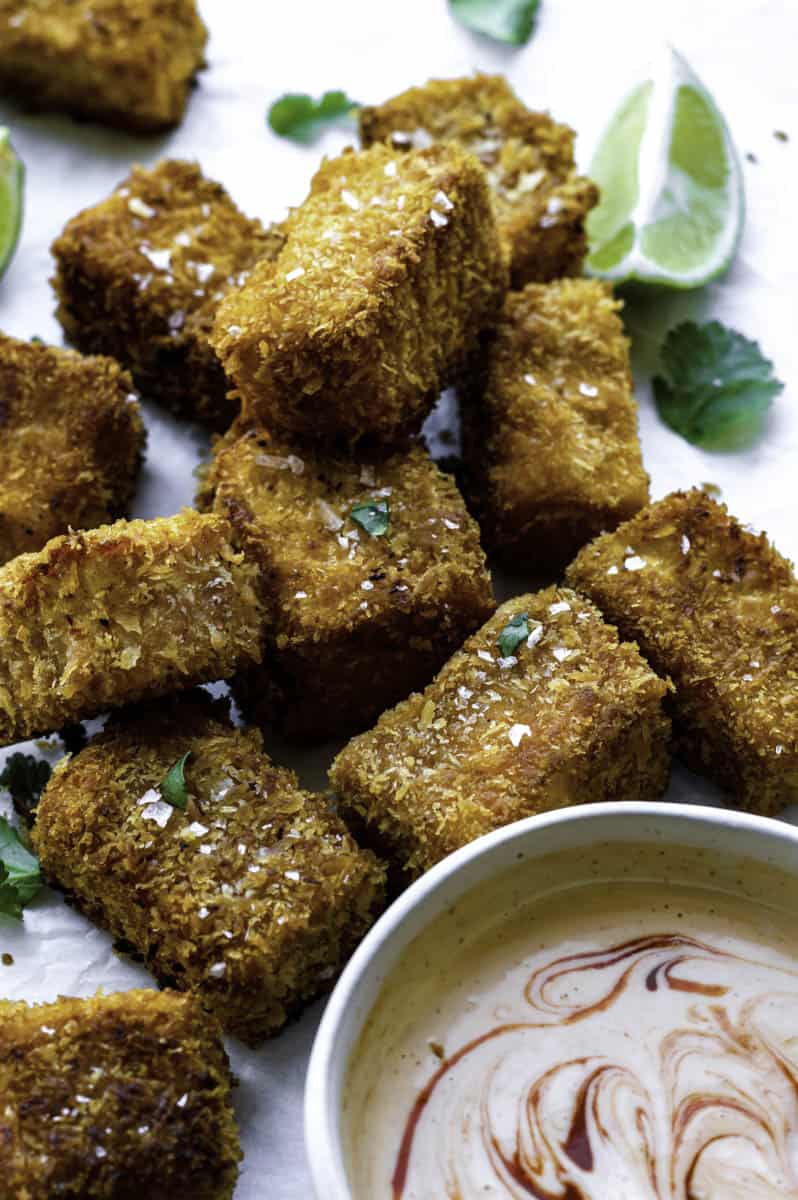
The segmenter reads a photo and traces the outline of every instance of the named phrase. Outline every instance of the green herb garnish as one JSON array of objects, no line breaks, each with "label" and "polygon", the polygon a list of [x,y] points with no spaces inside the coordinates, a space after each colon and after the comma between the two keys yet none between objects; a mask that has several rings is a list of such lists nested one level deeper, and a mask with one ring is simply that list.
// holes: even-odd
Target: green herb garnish
[{"label": "green herb garnish", "polygon": [[162,799],[176,809],[186,810],[188,801],[185,776],[185,765],[192,752],[188,750],[168,771],[160,785],[159,789]]},{"label": "green herb garnish", "polygon": [[667,334],[661,350],[661,361],[667,377],[659,376],[653,380],[654,395],[660,416],[669,427],[692,443],[708,450],[737,450],[749,445],[761,431],[771,401],[785,386],[772,373],[773,364],[763,356],[757,343],[716,321],[699,324],[685,321]]},{"label": "green herb garnish", "polygon": [[527,612],[523,612],[512,618],[502,630],[498,638],[497,643],[501,656],[507,658],[513,655],[518,646],[530,636]]},{"label": "green herb garnish", "polygon": [[10,792],[16,811],[30,824],[42,792],[51,775],[51,767],[47,762],[32,755],[15,752],[9,756],[0,777],[0,786],[5,788]]},{"label": "green herb garnish", "polygon": [[26,849],[15,830],[4,817],[0,817],[0,914],[20,919],[23,907],[38,894],[43,885],[37,858]]},{"label": "green herb garnish", "polygon": [[450,5],[457,20],[473,31],[502,42],[514,45],[526,44],[531,35],[540,0],[450,0]]},{"label": "green herb garnish", "polygon": [[354,506],[351,510],[350,517],[358,524],[371,536],[376,537],[382,536],[388,531],[390,520],[390,511],[387,499],[382,499]]},{"label": "green herb garnish", "polygon": [[268,113],[268,122],[273,131],[283,137],[305,144],[314,141],[325,128],[341,120],[350,118],[359,106],[342,91],[327,91],[317,100],[307,94],[285,94],[272,104]]}]

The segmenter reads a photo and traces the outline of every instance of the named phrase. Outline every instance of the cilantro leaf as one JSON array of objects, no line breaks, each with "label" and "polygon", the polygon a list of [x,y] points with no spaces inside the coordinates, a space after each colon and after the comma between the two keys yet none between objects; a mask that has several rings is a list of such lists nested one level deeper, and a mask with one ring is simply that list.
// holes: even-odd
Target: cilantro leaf
[{"label": "cilantro leaf", "polygon": [[531,35],[540,0],[450,0],[450,5],[457,20],[471,30],[498,41],[514,45],[526,44]]},{"label": "cilantro leaf", "polygon": [[6,788],[10,793],[16,810],[26,821],[30,823],[42,793],[50,777],[51,767],[47,762],[32,755],[15,752],[9,756],[0,777],[0,787]]},{"label": "cilantro leaf", "polygon": [[22,844],[16,831],[5,818],[0,816],[0,914],[14,917],[20,920],[23,907],[38,894],[43,885],[37,858]]},{"label": "cilantro leaf", "polygon": [[661,360],[665,375],[653,379],[654,396],[660,416],[669,427],[692,443],[708,450],[737,450],[748,445],[761,433],[769,406],[784,385],[772,373],[773,364],[762,354],[757,343],[716,321],[699,324],[687,321],[668,331],[661,350]]},{"label": "cilantro leaf", "polygon": [[353,521],[360,525],[371,537],[382,537],[388,530],[390,521],[390,511],[387,499],[382,499],[354,506],[351,510],[350,515]]},{"label": "cilantro leaf", "polygon": [[512,618],[502,630],[497,640],[497,645],[503,658],[510,657],[523,641],[529,637],[530,633],[527,612],[523,612]]},{"label": "cilantro leaf", "polygon": [[315,140],[326,127],[340,120],[350,118],[359,105],[340,90],[326,92],[317,100],[307,94],[285,94],[272,104],[268,113],[268,122],[273,131],[283,137],[306,144]]},{"label": "cilantro leaf", "polygon": [[184,772],[186,763],[192,752],[188,750],[168,771],[160,785],[159,789],[162,799],[174,808],[182,810],[187,809],[188,797]]}]

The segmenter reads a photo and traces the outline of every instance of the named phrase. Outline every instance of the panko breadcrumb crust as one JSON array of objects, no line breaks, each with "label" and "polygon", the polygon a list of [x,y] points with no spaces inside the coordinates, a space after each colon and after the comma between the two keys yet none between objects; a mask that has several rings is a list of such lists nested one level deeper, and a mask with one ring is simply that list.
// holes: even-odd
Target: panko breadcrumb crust
[{"label": "panko breadcrumb crust", "polygon": [[[264,429],[240,427],[220,442],[197,503],[231,520],[237,546],[260,568],[265,616],[264,665],[244,671],[234,681],[234,692],[246,711],[265,727],[277,723],[289,736],[317,738],[350,735],[372,724],[383,710],[427,683],[455,649],[486,619],[496,606],[477,528],[451,478],[441,473],[421,446],[415,445],[386,457],[336,454],[271,438]],[[371,503],[388,504],[389,524],[384,536],[371,536],[352,516],[353,507]]]},{"label": "panko breadcrumb crust", "polygon": [[51,538],[72,529],[91,528],[124,516],[133,497],[147,439],[130,377],[114,360],[103,357],[82,358],[77,353],[0,335],[0,564],[20,553],[38,550]]},{"label": "panko breadcrumb crust", "polygon": [[239,287],[258,258],[275,258],[284,241],[278,226],[267,229],[242,214],[222,186],[206,178],[196,163],[166,159],[151,169],[136,166],[108,198],[72,217],[51,248],[57,265],[53,282],[59,301],[57,316],[69,340],[83,351],[111,354],[130,369],[141,392],[181,416],[195,419],[221,432],[227,429],[238,407],[227,396],[229,385],[208,339],[220,298],[232,287]]},{"label": "panko breadcrumb crust", "polygon": [[0,1001],[0,1194],[11,1200],[129,1200],[137,1196],[151,1200],[231,1200],[242,1155],[231,1100],[231,1074],[217,1025],[193,998],[173,992],[137,990],[85,999],[65,998],[41,1006]]},{"label": "panko breadcrumb crust", "polygon": [[564,279],[545,284],[529,284],[522,292],[509,294],[494,338],[487,339],[462,390],[464,476],[467,498],[478,518],[489,551],[533,571],[561,570],[587,540],[631,517],[649,501],[648,477],[643,468],[629,361],[629,344],[618,314],[621,306],[608,286],[596,280]]},{"label": "panko breadcrumb crust", "polygon": [[692,767],[714,779],[743,808],[768,815],[798,800],[798,585],[791,564],[772,547],[766,536],[744,528],[718,503],[698,489],[666,496],[617,529],[586,546],[566,572],[570,583],[591,598],[626,637],[635,638],[656,671],[671,676],[676,689],[672,702],[677,749]]},{"label": "panko breadcrumb crust", "polygon": [[243,415],[280,432],[327,440],[369,440],[386,445],[417,432],[440,391],[463,365],[479,332],[497,318],[507,283],[506,261],[499,245],[485,174],[475,159],[455,147],[438,146],[422,152],[398,154],[384,145],[361,152],[349,151],[323,164],[312,180],[309,196],[286,222],[287,242],[276,261],[260,261],[242,288],[231,292],[219,307],[212,341],[241,398]]},{"label": "panko breadcrumb crust", "polygon": [[[351,741],[335,759],[330,774],[343,816],[355,822],[379,850],[413,877],[479,836],[522,817],[588,801],[652,800],[659,796],[668,782],[670,724],[661,704],[670,686],[651,671],[633,644],[619,643],[616,629],[606,624],[592,604],[569,589],[552,588],[518,597],[502,605],[484,627],[457,652],[423,693],[413,695],[382,716],[374,728]],[[511,655],[503,658],[497,643],[502,630],[520,614],[527,614],[530,634]]]},{"label": "panko breadcrumb crust", "polygon": [[360,109],[361,140],[365,146],[387,141],[397,149],[428,146],[432,142],[455,143],[476,156],[485,168],[492,193],[498,229],[511,260],[512,284],[517,289],[532,281],[543,281],[580,272],[587,245],[583,221],[599,199],[594,183],[576,173],[573,154],[574,131],[553,121],[548,114],[531,111],[522,104],[504,77],[479,74],[470,77],[431,81],[406,91],[380,105]]},{"label": "panko breadcrumb crust", "polygon": [[182,118],[191,86],[204,61],[207,32],[192,0],[0,0],[0,88],[34,110],[62,111],[131,131],[151,132],[175,126]]},{"label": "panko breadcrumb crust", "polygon": [[[294,773],[274,766],[264,752],[259,731],[233,728],[226,705],[201,692],[119,716],[86,749],[58,764],[39,803],[33,838],[43,869],[87,915],[138,951],[159,980],[197,993],[226,1029],[252,1044],[277,1031],[308,1000],[327,989],[382,905],[385,872],[370,852],[361,850],[323,798],[300,790]],[[189,751],[185,772],[187,809],[172,808],[162,799],[159,787],[171,766]]]},{"label": "panko breadcrumb crust", "polygon": [[156,696],[190,684],[227,677],[245,662],[259,661],[262,617],[256,592],[257,570],[231,547],[232,528],[222,518],[186,510],[181,515],[149,521],[122,521],[87,532],[69,534],[51,540],[40,553],[20,555],[0,569],[0,745],[48,732],[131,701]]}]

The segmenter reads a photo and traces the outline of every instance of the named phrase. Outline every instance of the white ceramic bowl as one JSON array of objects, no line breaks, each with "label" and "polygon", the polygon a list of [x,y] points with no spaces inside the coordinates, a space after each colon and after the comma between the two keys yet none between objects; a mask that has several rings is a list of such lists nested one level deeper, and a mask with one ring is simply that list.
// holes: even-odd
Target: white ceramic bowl
[{"label": "white ceramic bowl", "polygon": [[305,1101],[305,1137],[307,1154],[318,1200],[352,1200],[343,1151],[342,1100],[350,1056],[387,976],[406,947],[435,918],[471,890],[522,860],[530,861],[558,851],[604,843],[649,842],[711,850],[735,858],[745,857],[769,864],[798,877],[798,829],[779,821],[721,809],[686,805],[636,804],[600,804],[569,808],[520,821],[481,838],[452,855],[415,882],[384,914],[352,957],[329,1000],[314,1043],[306,1082]]}]

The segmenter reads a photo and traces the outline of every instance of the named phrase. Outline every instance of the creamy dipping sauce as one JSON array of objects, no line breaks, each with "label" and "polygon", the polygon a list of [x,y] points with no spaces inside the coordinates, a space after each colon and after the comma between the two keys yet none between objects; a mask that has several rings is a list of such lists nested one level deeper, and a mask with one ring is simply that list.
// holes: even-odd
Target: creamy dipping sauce
[{"label": "creamy dipping sauce", "polygon": [[798,882],[761,864],[732,862],[697,851],[626,846],[574,851],[525,864],[451,909],[414,942],[390,976],[354,1053],[348,1078],[345,1135],[354,1200],[772,1200],[798,1196]]}]

